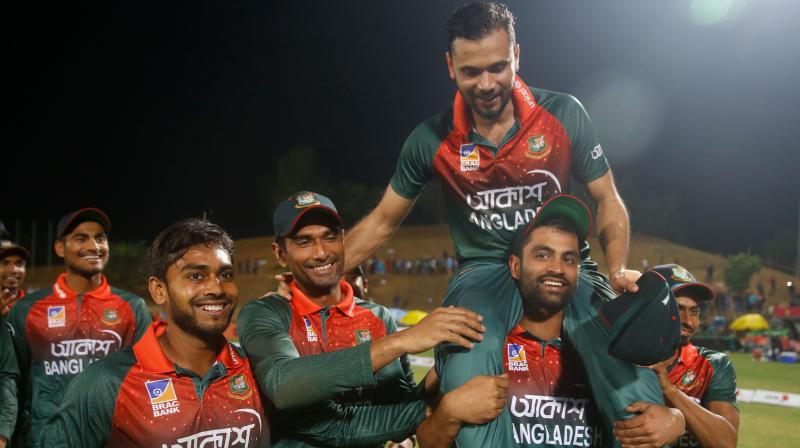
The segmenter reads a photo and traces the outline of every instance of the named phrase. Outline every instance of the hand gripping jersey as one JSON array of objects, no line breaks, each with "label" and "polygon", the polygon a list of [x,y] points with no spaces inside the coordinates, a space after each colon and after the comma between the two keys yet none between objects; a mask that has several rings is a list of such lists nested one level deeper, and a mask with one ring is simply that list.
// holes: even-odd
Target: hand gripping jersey
[{"label": "hand gripping jersey", "polygon": [[176,365],[165,356],[157,339],[167,328],[166,322],[155,322],[138,343],[92,365],[71,383],[57,412],[47,423],[41,435],[42,447],[148,447],[193,448],[201,447],[230,448],[267,446],[269,438],[268,424],[248,360],[234,345],[225,344],[212,367],[202,379],[195,373]]},{"label": "hand gripping jersey", "polygon": [[512,100],[517,121],[496,149],[472,128],[469,108],[460,93],[456,94],[453,108],[422,123],[412,132],[403,146],[391,184],[395,192],[409,199],[416,197],[434,173],[440,180],[446,201],[446,213],[458,256],[462,262],[485,258],[506,261],[509,245],[517,228],[530,221],[542,203],[555,194],[568,191],[571,176],[586,184],[604,175],[609,169],[588,114],[574,96],[540,89],[529,89],[518,77],[514,85]]},{"label": "hand gripping jersey", "polygon": [[[728,357],[724,354],[701,347],[696,347],[690,343],[681,348],[675,364],[669,369],[668,374],[671,383],[696,402],[705,407],[712,401],[722,401],[730,403],[736,406],[736,375]],[[687,431],[673,446],[680,447],[697,447],[702,445]]]},{"label": "hand gripping jersey", "polygon": [[511,432],[515,444],[523,446],[603,446],[607,442],[600,417],[589,390],[589,386],[578,358],[568,347],[563,347],[562,340],[541,341],[518,325],[509,335],[506,341],[506,352],[504,358],[504,369],[509,375],[508,407],[511,415]]},{"label": "hand gripping jersey", "polygon": [[17,419],[18,411],[17,382],[19,378],[19,371],[10,335],[4,327],[5,319],[0,315],[0,436],[11,441],[11,437],[14,432]]},{"label": "hand gripping jersey", "polygon": [[254,301],[244,307],[238,318],[238,332],[244,348],[253,363],[256,377],[263,391],[275,404],[277,409],[273,421],[278,441],[274,446],[381,446],[388,440],[400,440],[411,434],[425,417],[426,403],[421,398],[406,357],[394,361],[373,375],[371,368],[370,351],[371,342],[395,331],[397,326],[386,307],[355,298],[349,284],[340,280],[342,297],[339,303],[328,308],[320,308],[304,295],[294,282],[290,286],[292,293],[292,302],[276,295]]},{"label": "hand gripping jersey", "polygon": [[76,293],[67,287],[66,274],[61,274],[51,290],[28,295],[13,307],[8,317],[8,324],[13,340],[22,377],[22,422],[21,435],[29,446],[36,444],[41,428],[49,417],[53,415],[69,382],[91,363],[132,344],[145,332],[151,320],[143,299],[125,291],[110,287],[104,276],[100,286],[86,293]]}]

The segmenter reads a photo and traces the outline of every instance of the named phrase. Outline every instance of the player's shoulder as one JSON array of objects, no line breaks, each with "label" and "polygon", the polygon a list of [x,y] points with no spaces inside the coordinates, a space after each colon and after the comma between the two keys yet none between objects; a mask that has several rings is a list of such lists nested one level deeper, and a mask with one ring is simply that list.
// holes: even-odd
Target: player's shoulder
[{"label": "player's shoulder", "polygon": [[35,304],[48,298],[54,294],[51,288],[43,288],[33,292],[24,294],[26,295],[11,307],[10,313],[6,321],[10,324],[17,321],[17,319],[25,319],[28,313]]},{"label": "player's shoulder", "polygon": [[421,122],[414,128],[407,139],[407,143],[413,143],[437,147],[447,136],[452,129],[453,125],[453,118],[452,107],[433,116]]},{"label": "player's shoulder", "polygon": [[392,315],[388,308],[383,305],[356,297],[354,297],[354,305],[363,308],[367,309],[371,311],[376,314],[383,315]]},{"label": "player's shoulder", "polygon": [[136,294],[123,289],[112,286],[110,286],[110,293],[130,303],[134,302],[145,301],[142,297]]},{"label": "player's shoulder", "polygon": [[572,94],[545,89],[532,87],[531,91],[535,99],[537,104],[543,107],[550,112],[554,114],[558,114],[566,112],[585,111],[581,102]]},{"label": "player's shoulder", "polygon": [[251,301],[246,304],[241,310],[237,319],[237,324],[240,329],[246,329],[257,321],[261,322],[265,320],[273,321],[278,320],[283,321],[288,324],[291,314],[291,307],[288,300],[276,293],[272,293]]},{"label": "player's shoulder", "polygon": [[698,354],[713,364],[730,364],[730,360],[727,354],[723,352],[716,351],[708,348],[699,346],[695,346],[698,352]]}]

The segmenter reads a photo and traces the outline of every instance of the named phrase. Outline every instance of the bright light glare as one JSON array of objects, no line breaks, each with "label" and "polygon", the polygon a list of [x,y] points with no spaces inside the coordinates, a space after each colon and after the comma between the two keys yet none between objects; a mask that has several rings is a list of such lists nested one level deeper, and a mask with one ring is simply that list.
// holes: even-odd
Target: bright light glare
[{"label": "bright light glare", "polygon": [[601,144],[614,156],[615,161],[632,159],[640,155],[645,148],[654,141],[659,134],[663,125],[664,111],[663,102],[659,91],[644,81],[624,73],[613,71],[605,71],[592,74],[576,90],[585,101],[585,105],[598,131]]},{"label": "bright light glare", "polygon": [[745,15],[752,7],[752,0],[692,0],[689,4],[689,15],[692,21],[698,25],[705,26],[710,26],[732,22],[736,21]]}]

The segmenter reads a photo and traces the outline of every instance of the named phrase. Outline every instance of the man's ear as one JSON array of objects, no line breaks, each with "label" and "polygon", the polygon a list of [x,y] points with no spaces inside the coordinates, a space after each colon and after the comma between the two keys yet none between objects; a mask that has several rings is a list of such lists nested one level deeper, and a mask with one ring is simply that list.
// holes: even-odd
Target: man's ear
[{"label": "man's ear", "polygon": [[455,80],[455,71],[454,64],[453,62],[451,53],[449,51],[445,53],[446,61],[450,78],[454,80]]},{"label": "man's ear", "polygon": [[54,243],[53,249],[60,258],[64,258],[65,250],[65,244],[61,239],[57,239]]},{"label": "man's ear", "polygon": [[163,305],[167,300],[168,296],[167,285],[162,281],[155,276],[151,276],[148,280],[148,289],[152,298],[155,303],[159,305]]},{"label": "man's ear", "polygon": [[520,48],[519,44],[516,44],[513,49],[515,62],[514,71],[515,73],[519,71],[520,61]]},{"label": "man's ear", "polygon": [[521,262],[520,258],[516,255],[510,255],[508,263],[509,264],[509,268],[511,275],[515,280],[519,280],[521,276]]},{"label": "man's ear", "polygon": [[273,242],[272,245],[272,249],[275,256],[279,264],[283,267],[287,267],[287,264],[285,260],[285,252],[277,242]]}]

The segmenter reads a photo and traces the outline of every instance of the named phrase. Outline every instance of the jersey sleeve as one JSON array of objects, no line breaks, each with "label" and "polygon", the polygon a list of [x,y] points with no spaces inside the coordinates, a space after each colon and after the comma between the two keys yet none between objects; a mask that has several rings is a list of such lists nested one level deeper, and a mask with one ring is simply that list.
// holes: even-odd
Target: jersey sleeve
[{"label": "jersey sleeve", "polygon": [[56,448],[80,447],[92,448],[104,446],[111,433],[115,402],[123,379],[104,367],[110,358],[92,364],[70,382],[57,412],[47,421],[40,435],[40,446]]},{"label": "jersey sleeve", "polygon": [[280,296],[273,296],[251,302],[244,307],[239,316],[237,326],[241,343],[251,363],[257,381],[262,391],[279,410],[300,407],[331,398],[337,393],[360,387],[373,387],[377,384],[373,375],[370,355],[371,343],[367,342],[351,348],[328,353],[301,357],[289,334],[289,322],[290,310],[287,302]]},{"label": "jersey sleeve", "polygon": [[134,314],[135,324],[135,330],[133,343],[137,343],[144,333],[145,333],[152,323],[151,315],[143,298],[131,293],[119,290],[114,291],[118,292],[120,297],[129,303]]},{"label": "jersey sleeve", "polygon": [[292,436],[313,441],[328,446],[342,447],[347,446],[373,446],[385,443],[390,440],[399,442],[413,434],[417,427],[425,418],[427,406],[425,400],[416,400],[394,404],[353,406],[343,405],[327,400],[313,411],[304,415],[302,419],[297,419],[298,425],[292,429]]},{"label": "jersey sleeve", "polygon": [[421,193],[433,172],[433,158],[442,140],[442,118],[437,116],[421,124],[414,129],[405,142],[401,150],[394,174],[390,182],[392,189],[401,196],[407,199],[414,199]]},{"label": "jersey sleeve", "polygon": [[729,358],[724,353],[714,353],[707,358],[714,368],[714,370],[711,381],[703,397],[703,404],[705,405],[712,401],[722,401],[737,405],[736,394],[736,388],[737,388],[735,372]]},{"label": "jersey sleeve", "polygon": [[563,111],[562,124],[566,129],[572,144],[572,173],[574,177],[584,184],[589,183],[604,175],[609,169],[609,165],[601,146],[593,124],[587,112],[578,99],[570,95],[563,95],[562,105]]},{"label": "jersey sleeve", "polygon": [[17,382],[19,378],[19,372],[10,333],[7,330],[4,319],[0,316],[0,437],[4,437],[8,441],[10,441],[16,424],[18,409]]}]

